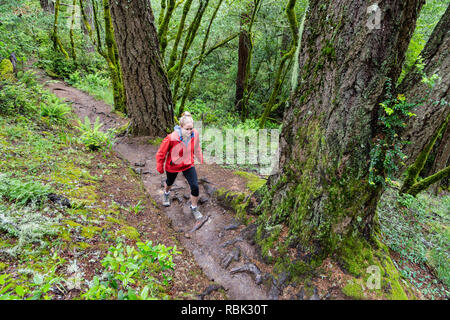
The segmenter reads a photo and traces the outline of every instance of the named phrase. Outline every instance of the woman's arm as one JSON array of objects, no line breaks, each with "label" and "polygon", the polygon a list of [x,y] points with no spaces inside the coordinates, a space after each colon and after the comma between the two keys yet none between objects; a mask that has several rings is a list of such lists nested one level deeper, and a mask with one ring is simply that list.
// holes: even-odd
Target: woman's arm
[{"label": "woman's arm", "polygon": [[170,144],[170,135],[167,135],[163,140],[156,154],[157,170],[159,173],[163,174],[164,172],[164,163]]}]

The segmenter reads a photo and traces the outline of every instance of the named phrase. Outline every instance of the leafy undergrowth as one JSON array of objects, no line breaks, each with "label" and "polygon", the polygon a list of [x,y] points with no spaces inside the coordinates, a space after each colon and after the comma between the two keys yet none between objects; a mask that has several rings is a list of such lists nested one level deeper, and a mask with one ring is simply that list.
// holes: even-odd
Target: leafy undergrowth
[{"label": "leafy undergrowth", "polygon": [[[116,157],[110,147],[111,141],[91,152],[83,142],[83,133],[75,128],[76,120],[73,114],[67,111],[67,105],[38,85],[28,73],[26,82],[22,73],[19,80],[1,83],[0,106],[0,299],[165,299],[192,298],[201,291],[204,281],[202,274],[191,258],[177,249],[178,241],[157,208],[155,202],[147,195],[140,179],[123,160]],[[191,274],[190,281],[176,280],[186,276],[183,272]],[[175,272],[179,264],[184,271]]]},{"label": "leafy undergrowth", "polygon": [[448,299],[450,295],[450,219],[448,214],[450,210],[450,195],[444,192],[437,196],[432,195],[427,192],[420,193],[416,198],[406,194],[401,196],[396,189],[392,188],[385,192],[378,206],[378,211],[384,243],[389,247],[394,263],[402,275],[413,285],[418,296],[427,299]]}]

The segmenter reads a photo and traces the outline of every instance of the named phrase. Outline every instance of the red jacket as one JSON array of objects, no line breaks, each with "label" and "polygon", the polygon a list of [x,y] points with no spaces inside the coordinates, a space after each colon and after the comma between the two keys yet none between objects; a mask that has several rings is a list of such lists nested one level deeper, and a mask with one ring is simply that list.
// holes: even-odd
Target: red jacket
[{"label": "red jacket", "polygon": [[[183,142],[177,127],[176,125],[174,132],[166,136],[162,142],[156,154],[157,171],[162,174],[164,173],[164,167],[167,172],[179,172],[187,170],[194,165],[194,154],[201,163],[203,163],[203,156],[200,145],[198,131],[195,129],[192,130],[191,137],[187,145]],[[165,165],[163,164],[166,158]]]}]

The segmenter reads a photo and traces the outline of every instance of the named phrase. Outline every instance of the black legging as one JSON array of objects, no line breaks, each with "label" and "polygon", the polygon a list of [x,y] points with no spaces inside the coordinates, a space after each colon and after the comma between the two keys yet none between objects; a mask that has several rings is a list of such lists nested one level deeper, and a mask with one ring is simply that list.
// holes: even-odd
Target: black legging
[{"label": "black legging", "polygon": [[[182,172],[184,176],[187,180],[189,184],[191,191],[191,195],[196,197],[199,196],[199,190],[197,178],[197,174],[194,166],[192,166],[192,167]],[[173,173],[169,172],[166,171],[167,177],[166,182],[167,186],[171,186],[174,182],[178,174],[178,172]]]}]

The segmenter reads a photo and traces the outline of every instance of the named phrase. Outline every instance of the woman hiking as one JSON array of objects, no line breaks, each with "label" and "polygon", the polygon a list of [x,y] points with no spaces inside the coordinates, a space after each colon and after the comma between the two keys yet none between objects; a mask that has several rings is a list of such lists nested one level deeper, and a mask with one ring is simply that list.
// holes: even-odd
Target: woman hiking
[{"label": "woman hiking", "polygon": [[164,167],[167,175],[164,188],[163,201],[164,206],[170,206],[170,190],[179,172],[182,172],[189,184],[191,192],[190,203],[191,212],[197,221],[203,217],[198,208],[199,189],[196,170],[194,166],[194,154],[201,163],[203,163],[203,157],[199,141],[199,135],[197,130],[193,128],[194,122],[191,114],[188,111],[184,112],[179,120],[180,125],[176,125],[173,132],[165,137],[156,154],[157,170],[160,174],[164,174]]}]

